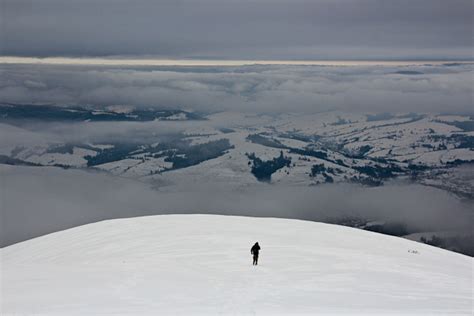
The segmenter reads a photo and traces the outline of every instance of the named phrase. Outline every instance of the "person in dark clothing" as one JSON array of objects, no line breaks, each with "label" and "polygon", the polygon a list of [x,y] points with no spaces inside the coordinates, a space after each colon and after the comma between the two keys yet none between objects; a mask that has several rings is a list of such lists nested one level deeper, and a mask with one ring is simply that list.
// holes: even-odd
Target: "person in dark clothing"
[{"label": "person in dark clothing", "polygon": [[258,265],[258,258],[260,249],[261,249],[257,241],[252,247],[251,249],[251,253],[253,256],[253,265]]}]

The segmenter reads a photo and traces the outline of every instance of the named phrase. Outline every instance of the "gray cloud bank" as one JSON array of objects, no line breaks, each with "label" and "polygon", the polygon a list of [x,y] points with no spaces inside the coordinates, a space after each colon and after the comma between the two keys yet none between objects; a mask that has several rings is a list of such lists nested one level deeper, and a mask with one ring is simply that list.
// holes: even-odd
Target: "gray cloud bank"
[{"label": "gray cloud bank", "polygon": [[188,109],[207,112],[223,111],[284,112],[305,112],[312,113],[333,109],[348,111],[396,112],[427,112],[472,113],[472,79],[474,66],[470,63],[455,66],[435,65],[407,66],[360,66],[346,67],[324,66],[267,66],[215,67],[141,67],[22,65],[12,65],[2,64],[0,68],[0,101],[16,103],[42,103],[64,105],[90,105],[101,106],[118,104]]},{"label": "gray cloud bank", "polygon": [[157,191],[143,183],[99,173],[53,168],[42,168],[11,166],[2,165],[0,169],[1,177],[1,212],[0,247],[48,233],[105,219],[157,214],[184,213],[204,213],[292,218],[321,221],[346,217],[360,217],[372,220],[382,220],[406,224],[409,229],[436,230],[470,230],[473,222],[472,206],[463,203],[443,191],[417,185],[399,185],[395,183],[382,187],[368,189],[352,185],[332,185],[313,187],[286,187],[266,185],[256,185],[238,189],[204,183],[198,188],[184,185],[167,187]]},{"label": "gray cloud bank", "polygon": [[425,58],[472,58],[472,1],[468,0],[267,0],[180,0],[176,1],[74,0],[70,1],[54,0],[1,0],[0,5],[0,53],[4,55],[39,56],[157,55],[171,57],[245,58],[322,59]]}]

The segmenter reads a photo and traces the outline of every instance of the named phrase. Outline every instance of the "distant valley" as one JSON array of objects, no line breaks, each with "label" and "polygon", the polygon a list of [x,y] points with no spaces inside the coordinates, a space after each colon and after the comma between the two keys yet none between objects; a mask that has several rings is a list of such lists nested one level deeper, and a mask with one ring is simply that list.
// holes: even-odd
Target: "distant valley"
[{"label": "distant valley", "polygon": [[[388,181],[398,180],[442,189],[469,203],[474,199],[474,119],[469,116],[441,114],[403,113],[352,113],[337,111],[329,111],[313,114],[279,114],[270,116],[253,113],[222,112],[205,114],[176,110],[139,109],[135,107],[106,107],[107,111],[83,107],[66,107],[4,104],[0,106],[0,133],[20,136],[17,140],[3,143],[0,149],[0,163],[38,167],[49,166],[100,171],[116,176],[139,180],[156,187],[182,183],[220,183],[238,188],[259,183],[281,186],[298,187],[318,186],[327,184],[348,183],[371,187],[381,186]],[[346,219],[335,220],[341,224],[402,236],[414,233],[392,223],[371,223],[369,219]],[[63,128],[61,123],[73,121],[76,126],[73,133]],[[418,235],[417,239],[440,244],[429,235]],[[471,253],[472,249],[462,249],[461,252]],[[90,134],[95,128],[98,132]]]}]

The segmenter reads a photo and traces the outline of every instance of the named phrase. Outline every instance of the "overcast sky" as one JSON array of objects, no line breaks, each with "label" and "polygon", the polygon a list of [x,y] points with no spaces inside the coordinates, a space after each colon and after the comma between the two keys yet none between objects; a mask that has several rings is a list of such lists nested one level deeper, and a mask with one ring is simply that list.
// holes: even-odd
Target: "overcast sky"
[{"label": "overcast sky", "polygon": [[438,58],[455,59],[471,59],[473,34],[473,0],[253,0],[175,0],[165,1],[137,0],[133,1],[115,0],[41,0],[0,0],[0,55],[31,56],[157,56],[169,58],[265,59],[434,59]]}]

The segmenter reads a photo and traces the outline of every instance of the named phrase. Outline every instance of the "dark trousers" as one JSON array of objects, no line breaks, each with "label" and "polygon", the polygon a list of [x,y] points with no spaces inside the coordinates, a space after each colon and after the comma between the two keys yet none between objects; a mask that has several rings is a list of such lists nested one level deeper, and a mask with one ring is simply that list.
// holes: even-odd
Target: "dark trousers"
[{"label": "dark trousers", "polygon": [[253,265],[258,265],[258,254],[253,254]]}]

